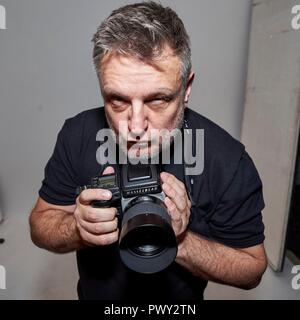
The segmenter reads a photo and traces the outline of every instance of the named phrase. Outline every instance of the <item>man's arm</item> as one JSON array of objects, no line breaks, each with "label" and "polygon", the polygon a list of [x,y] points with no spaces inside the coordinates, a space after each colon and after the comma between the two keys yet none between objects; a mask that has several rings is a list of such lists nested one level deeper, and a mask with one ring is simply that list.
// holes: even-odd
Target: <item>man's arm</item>
[{"label": "man's arm", "polygon": [[171,174],[163,172],[161,178],[163,183],[162,187],[166,195],[165,203],[172,220],[172,225],[178,240],[178,253],[175,261],[195,275],[204,279],[245,289],[251,289],[258,285],[267,265],[267,261],[263,245],[259,245],[243,249],[235,249],[205,238],[186,229],[188,224],[190,213],[191,204],[188,198],[184,184]]},{"label": "man's arm", "polygon": [[[81,192],[76,199],[76,205],[66,206],[59,206],[48,203],[39,197],[36,205],[32,211],[30,218],[31,236],[33,242],[38,246],[57,253],[66,253],[72,251],[81,249],[87,246],[103,246],[111,244],[117,241],[119,233],[118,227],[117,208],[96,208],[91,206],[92,200],[109,200],[112,195],[109,190],[97,189],[88,189]],[[113,167],[107,167],[104,174],[113,172]]]},{"label": "man's arm", "polygon": [[39,247],[58,253],[65,253],[80,249],[85,246],[82,241],[77,228],[74,213],[76,205],[62,206],[53,205],[48,203],[39,197],[37,202],[31,213],[30,217],[31,237],[33,242]]},{"label": "man's arm", "polygon": [[[111,244],[117,241],[119,233],[118,227],[117,208],[96,208],[91,206],[91,202],[95,200],[109,200],[112,195],[109,190],[99,189],[88,189],[81,192],[76,199],[76,204],[68,206],[61,206],[50,204],[39,197],[37,202],[31,213],[30,218],[31,237],[33,242],[40,247],[58,253],[65,253],[84,248],[88,246],[103,246]],[[113,167],[108,167],[104,170],[103,174],[114,173]]]},{"label": "man's arm", "polygon": [[220,283],[235,286],[244,289],[251,289],[257,286],[260,282],[262,276],[267,266],[267,261],[263,245],[262,244],[244,249],[235,249],[207,239],[188,230],[178,247],[178,253],[175,261],[184,267],[196,276],[198,276],[204,279]]}]

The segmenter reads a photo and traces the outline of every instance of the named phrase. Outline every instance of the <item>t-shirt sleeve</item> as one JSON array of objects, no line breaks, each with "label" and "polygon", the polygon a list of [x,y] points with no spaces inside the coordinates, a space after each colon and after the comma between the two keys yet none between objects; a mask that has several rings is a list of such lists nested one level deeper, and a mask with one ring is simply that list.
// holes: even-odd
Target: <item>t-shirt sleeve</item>
[{"label": "t-shirt sleeve", "polygon": [[44,200],[49,203],[57,205],[71,205],[75,203],[76,195],[76,187],[79,185],[78,182],[76,170],[76,158],[74,154],[75,148],[71,147],[74,141],[75,135],[70,124],[70,120],[66,120],[58,135],[53,153],[45,168],[44,175],[44,179],[41,187],[39,191],[39,196]]},{"label": "t-shirt sleeve", "polygon": [[242,156],[237,169],[231,181],[224,192],[217,205],[215,210],[208,220],[211,237],[217,241],[226,245],[239,248],[245,248],[259,244],[264,241],[264,226],[261,212],[265,206],[263,196],[262,183],[258,173],[252,160],[245,151]]}]

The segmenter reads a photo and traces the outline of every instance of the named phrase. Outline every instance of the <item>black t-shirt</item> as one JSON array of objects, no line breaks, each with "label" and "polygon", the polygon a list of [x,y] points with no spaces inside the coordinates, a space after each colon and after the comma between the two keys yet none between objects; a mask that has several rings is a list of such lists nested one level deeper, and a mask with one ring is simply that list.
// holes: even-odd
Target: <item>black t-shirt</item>
[{"label": "black t-shirt", "polygon": [[[225,131],[211,121],[190,109],[185,110],[185,119],[190,129],[204,129],[204,169],[202,174],[193,177],[192,192],[193,205],[191,211],[190,221],[188,227],[191,231],[210,239],[235,248],[246,248],[262,243],[264,239],[264,228],[261,212],[264,207],[261,181],[253,162],[245,150],[244,146]],[[163,271],[150,275],[139,274],[126,268],[120,260],[117,243],[104,247],[93,247],[77,251],[77,260],[80,279],[78,283],[78,294],[81,299],[102,299],[143,300],[156,298],[171,299],[202,299],[207,282],[194,276],[175,262]],[[107,126],[104,108],[97,108],[85,111],[72,118],[66,120],[58,136],[54,151],[45,169],[45,176],[39,193],[40,197],[49,203],[57,205],[71,205],[75,203],[77,186],[88,184],[93,176],[99,175],[103,168],[96,160],[96,152],[99,146],[96,136],[98,131]],[[178,179],[185,181],[179,165],[166,165],[164,170],[174,174]]]}]

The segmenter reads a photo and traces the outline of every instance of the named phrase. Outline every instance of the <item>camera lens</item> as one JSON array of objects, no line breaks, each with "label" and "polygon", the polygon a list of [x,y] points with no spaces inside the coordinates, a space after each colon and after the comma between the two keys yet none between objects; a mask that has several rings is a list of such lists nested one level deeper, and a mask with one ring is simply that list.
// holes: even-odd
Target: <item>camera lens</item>
[{"label": "camera lens", "polygon": [[170,265],[175,259],[177,252],[177,243],[175,235],[171,225],[171,222],[165,206],[161,200],[151,196],[144,196],[134,200],[133,206],[129,206],[124,213],[119,243],[120,252],[120,256],[125,265],[134,271],[142,273],[153,273],[161,271]]},{"label": "camera lens", "polygon": [[144,256],[152,256],[161,252],[163,249],[161,246],[157,245],[152,245],[147,244],[136,247],[136,246],[131,248],[132,251],[137,254]]},{"label": "camera lens", "polygon": [[151,245],[147,244],[146,245],[138,246],[137,248],[133,248],[135,251],[143,255],[152,255],[157,253],[161,251],[160,246],[155,245]]}]

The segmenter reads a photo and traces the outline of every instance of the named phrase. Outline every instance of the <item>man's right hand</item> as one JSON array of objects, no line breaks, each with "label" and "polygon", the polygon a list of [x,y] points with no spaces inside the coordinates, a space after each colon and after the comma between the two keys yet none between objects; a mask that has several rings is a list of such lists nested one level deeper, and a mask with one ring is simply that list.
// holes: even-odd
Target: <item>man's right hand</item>
[{"label": "man's right hand", "polygon": [[[76,200],[76,208],[74,214],[79,232],[82,239],[87,245],[94,246],[103,246],[111,244],[118,240],[119,233],[118,226],[117,209],[112,207],[110,208],[95,208],[91,206],[91,202],[95,200],[109,200],[112,195],[109,190],[101,189],[86,189],[80,193]],[[103,175],[113,173],[114,169],[112,167],[108,167],[104,170]]]}]

